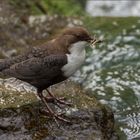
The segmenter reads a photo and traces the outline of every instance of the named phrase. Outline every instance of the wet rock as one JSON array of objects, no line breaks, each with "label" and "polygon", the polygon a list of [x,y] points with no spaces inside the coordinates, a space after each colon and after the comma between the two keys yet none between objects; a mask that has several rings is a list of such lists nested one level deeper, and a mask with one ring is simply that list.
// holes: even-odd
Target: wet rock
[{"label": "wet rock", "polygon": [[[44,109],[44,105],[38,100],[34,89],[30,85],[26,85],[23,90],[24,83],[18,80],[13,79],[1,80],[0,88],[1,86],[0,93],[0,135],[0,139],[7,140],[25,140],[23,139],[30,140],[68,140],[72,139],[81,140],[102,140],[117,139],[114,132],[114,118],[112,112],[107,108],[99,103],[90,93],[88,94],[80,88],[81,87],[69,81],[53,86],[50,90],[58,97],[64,96],[67,100],[67,101],[73,103],[72,107],[60,106],[63,108],[61,109],[51,103],[50,105],[54,110],[60,113],[64,113],[65,118],[71,121],[71,124],[67,124],[63,122],[59,122],[60,126],[59,128],[54,120],[48,116],[44,115],[39,111]],[[19,88],[13,88],[12,84],[17,86],[19,82]]]}]

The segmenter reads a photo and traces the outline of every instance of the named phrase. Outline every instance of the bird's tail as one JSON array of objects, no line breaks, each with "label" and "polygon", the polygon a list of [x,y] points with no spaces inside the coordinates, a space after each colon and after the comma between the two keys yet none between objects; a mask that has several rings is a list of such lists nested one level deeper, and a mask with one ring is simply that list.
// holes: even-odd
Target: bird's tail
[{"label": "bird's tail", "polygon": [[3,71],[9,68],[14,62],[12,58],[8,58],[4,59],[0,59],[0,73],[3,73]]},{"label": "bird's tail", "polygon": [[6,59],[0,59],[0,72],[1,72],[5,69],[7,68],[7,64]]},{"label": "bird's tail", "polygon": [[8,63],[7,59],[0,59],[0,76],[1,78],[5,77],[5,74],[2,72],[8,67]]},{"label": "bird's tail", "polygon": [[27,58],[25,57],[27,56],[21,55],[13,57],[12,58],[0,59],[0,72],[1,72],[6,69],[7,69],[12,65],[16,63],[18,63]]},{"label": "bird's tail", "polygon": [[3,79],[8,78],[9,78],[9,74],[8,76],[6,72],[5,74],[5,70],[7,69],[14,63],[12,58],[7,58],[5,59],[0,59],[0,78],[5,78]]}]

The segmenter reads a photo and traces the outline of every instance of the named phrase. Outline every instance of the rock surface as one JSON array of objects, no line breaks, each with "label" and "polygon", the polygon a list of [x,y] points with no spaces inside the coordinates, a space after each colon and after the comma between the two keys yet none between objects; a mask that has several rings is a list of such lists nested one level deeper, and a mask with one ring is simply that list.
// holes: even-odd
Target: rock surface
[{"label": "rock surface", "polygon": [[[39,110],[44,108],[43,104],[38,100],[35,93],[35,89],[28,85],[20,81],[15,79],[11,79],[3,80],[1,78],[0,101],[0,139],[7,140],[66,140],[102,140],[117,139],[114,132],[114,118],[112,112],[107,108],[103,106],[92,96],[91,96],[82,90],[81,87],[71,82],[65,82],[52,87],[51,90],[58,97],[64,96],[67,100],[73,104],[72,107],[61,106],[62,109],[50,104],[50,105],[55,111],[65,113],[65,117],[70,120],[71,120],[72,124],[67,124],[59,121],[60,127],[58,127],[54,120],[42,114]],[[19,85],[17,89],[12,87],[16,86],[14,85]]]}]

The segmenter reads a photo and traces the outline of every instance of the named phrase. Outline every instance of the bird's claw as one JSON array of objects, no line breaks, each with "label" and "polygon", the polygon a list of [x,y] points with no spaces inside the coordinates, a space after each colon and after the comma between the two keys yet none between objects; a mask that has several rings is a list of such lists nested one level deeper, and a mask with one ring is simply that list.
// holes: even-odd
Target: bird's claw
[{"label": "bird's claw", "polygon": [[66,102],[64,97],[59,98],[51,97],[45,97],[46,102],[55,104],[56,105],[60,108],[62,108],[60,105],[60,104],[69,106],[70,108],[72,105],[73,104]]},{"label": "bird's claw", "polygon": [[61,108],[60,104],[66,105],[70,106],[71,104],[64,101],[66,99],[64,98],[56,98],[53,94],[48,91],[48,92],[50,96],[51,97],[46,97],[41,93],[43,92],[38,92],[38,94],[40,98],[42,101],[42,103],[43,101],[46,107],[46,108],[47,109],[42,112],[46,115],[48,115],[53,118],[58,126],[59,126],[59,124],[57,120],[63,121],[63,122],[71,124],[69,123],[72,123],[68,120],[62,117],[63,114],[62,113],[58,113],[58,114],[53,111],[48,104],[49,103],[51,102],[52,103],[56,105]]},{"label": "bird's claw", "polygon": [[62,117],[65,113],[54,113],[56,112],[50,113],[49,111],[45,110],[40,110],[42,114],[44,114],[48,116],[52,117],[57,125],[58,126],[60,126],[58,121],[56,120],[59,120],[69,124],[72,123],[70,121]]}]

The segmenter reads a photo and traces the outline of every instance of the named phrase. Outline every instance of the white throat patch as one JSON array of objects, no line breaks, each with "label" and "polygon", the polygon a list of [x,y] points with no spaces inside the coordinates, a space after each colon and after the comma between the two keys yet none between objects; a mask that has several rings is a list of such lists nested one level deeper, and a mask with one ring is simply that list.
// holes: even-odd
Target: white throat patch
[{"label": "white throat patch", "polygon": [[62,71],[64,72],[64,76],[69,77],[78,70],[83,63],[84,63],[85,59],[85,46],[86,42],[84,41],[80,41],[80,42],[72,44],[69,50],[70,52],[70,54],[67,54],[68,63],[62,67]]}]

